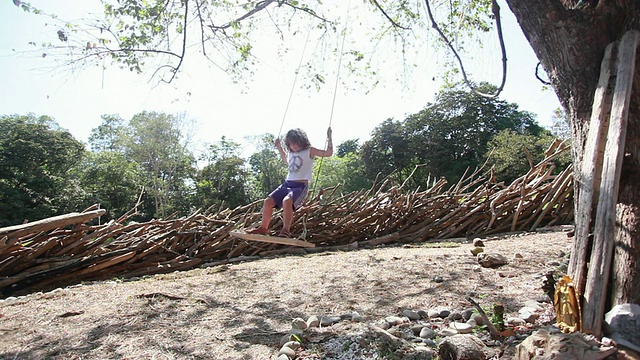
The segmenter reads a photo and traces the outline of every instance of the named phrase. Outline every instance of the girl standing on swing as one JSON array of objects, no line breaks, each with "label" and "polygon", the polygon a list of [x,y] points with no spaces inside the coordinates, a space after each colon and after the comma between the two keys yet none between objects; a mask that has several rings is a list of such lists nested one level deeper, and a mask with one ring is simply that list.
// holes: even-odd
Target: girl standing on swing
[{"label": "girl standing on swing", "polygon": [[333,154],[332,133],[331,126],[327,131],[327,150],[321,150],[311,146],[306,133],[301,129],[297,128],[288,131],[284,139],[287,152],[283,148],[281,138],[275,139],[275,145],[279,152],[282,159],[288,167],[288,174],[285,182],[271,192],[264,201],[261,224],[259,227],[246,231],[251,234],[267,235],[274,208],[282,208],[283,214],[283,227],[277,236],[291,238],[290,228],[293,218],[293,211],[302,205],[307,195],[312,176],[313,162],[314,157],[328,157]]}]

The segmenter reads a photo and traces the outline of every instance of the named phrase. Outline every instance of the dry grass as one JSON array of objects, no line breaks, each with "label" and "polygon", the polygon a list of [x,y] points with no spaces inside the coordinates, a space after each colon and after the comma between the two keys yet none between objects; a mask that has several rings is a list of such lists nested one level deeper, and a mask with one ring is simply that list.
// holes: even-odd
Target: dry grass
[{"label": "dry grass", "polygon": [[[542,279],[535,275],[553,268],[549,261],[562,261],[560,252],[568,253],[571,240],[563,231],[554,231],[500,236],[485,240],[485,251],[501,253],[510,259],[510,264],[498,269],[478,268],[469,243],[416,244],[301,256],[286,256],[149,277],[133,281],[114,280],[78,285],[0,302],[0,358],[5,359],[254,359],[270,359],[276,354],[281,337],[290,329],[291,320],[297,317],[306,319],[311,315],[337,315],[357,311],[368,322],[375,322],[389,315],[397,315],[404,308],[419,310],[443,305],[459,310],[471,307],[464,299],[465,294],[473,293],[482,306],[501,300],[510,314],[516,313],[525,301],[542,297]],[[432,282],[433,276],[443,276],[443,283]],[[516,260],[515,253],[523,257]]]}]

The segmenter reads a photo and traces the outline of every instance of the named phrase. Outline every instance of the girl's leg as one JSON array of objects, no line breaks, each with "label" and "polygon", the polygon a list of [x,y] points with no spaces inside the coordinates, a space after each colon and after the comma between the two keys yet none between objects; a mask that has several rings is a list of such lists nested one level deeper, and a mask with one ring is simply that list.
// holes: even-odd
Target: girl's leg
[{"label": "girl's leg", "polygon": [[257,234],[268,235],[268,227],[272,218],[273,210],[275,203],[274,199],[270,196],[264,200],[262,212],[262,218],[260,227],[246,231],[251,234]]},{"label": "girl's leg", "polygon": [[268,229],[272,217],[274,206],[275,206],[275,202],[273,198],[269,196],[265,199],[263,207],[262,215],[261,228],[266,229]]},{"label": "girl's leg", "polygon": [[292,223],[293,217],[293,201],[292,197],[288,195],[283,200],[283,204],[282,208],[283,212],[283,227],[281,231],[281,235],[289,236],[290,232],[290,228]]}]

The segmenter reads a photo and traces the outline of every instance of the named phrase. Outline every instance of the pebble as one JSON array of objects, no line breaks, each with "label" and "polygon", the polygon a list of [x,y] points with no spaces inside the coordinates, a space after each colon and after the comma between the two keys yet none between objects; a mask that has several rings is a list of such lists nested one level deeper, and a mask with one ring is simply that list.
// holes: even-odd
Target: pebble
[{"label": "pebble", "polygon": [[309,317],[306,323],[307,324],[307,328],[318,327],[320,324],[319,318],[315,315],[313,315]]},{"label": "pebble", "polygon": [[472,332],[473,331],[473,327],[469,324],[460,322],[454,322],[456,321],[449,323],[449,327],[456,330],[458,333],[463,334],[467,334]]},{"label": "pebble", "polygon": [[385,321],[391,325],[392,326],[398,325],[403,323],[407,322],[407,318],[395,316],[389,316],[385,318]]},{"label": "pebble", "polygon": [[415,311],[407,309],[406,309],[402,311],[403,315],[404,315],[410,320],[418,320],[420,319],[420,315]]},{"label": "pebble", "polygon": [[283,346],[280,350],[278,354],[279,356],[284,354],[291,358],[295,357],[296,354],[294,350],[286,346]]},{"label": "pebble", "polygon": [[292,327],[297,329],[304,330],[308,327],[306,322],[304,319],[300,318],[295,318],[292,322]]},{"label": "pebble", "polygon": [[339,316],[322,316],[320,319],[320,326],[329,326],[341,321],[341,317]]},{"label": "pebble", "polygon": [[433,339],[436,337],[437,333],[432,329],[428,327],[425,327],[421,329],[419,333],[419,337],[423,339]]}]

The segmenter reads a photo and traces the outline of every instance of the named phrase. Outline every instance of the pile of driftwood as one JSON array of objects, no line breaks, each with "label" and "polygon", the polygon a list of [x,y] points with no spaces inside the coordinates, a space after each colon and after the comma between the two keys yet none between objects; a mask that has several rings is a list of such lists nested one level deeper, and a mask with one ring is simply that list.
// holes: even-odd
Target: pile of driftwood
[{"label": "pile of driftwood", "polygon": [[[507,186],[484,177],[477,170],[446,190],[446,180],[437,181],[426,191],[409,191],[387,181],[370,189],[341,195],[337,187],[323,190],[296,212],[292,233],[316,246],[311,249],[294,248],[276,244],[241,240],[230,235],[231,231],[256,226],[260,220],[261,201],[233,209],[198,211],[187,217],[137,223],[129,221],[133,212],[107,224],[92,226],[84,224],[103,214],[104,210],[90,208],[81,213],[74,213],[25,224],[0,229],[0,290],[4,296],[42,290],[83,281],[119,277],[133,277],[225,263],[281,253],[364,247],[393,242],[402,243],[484,235],[514,231],[531,231],[544,226],[566,224],[573,219],[573,176],[570,168],[552,176],[553,159],[569,149],[567,144],[558,142],[548,149],[546,159],[531,168],[529,172]],[[271,228],[276,232],[280,227],[280,219],[275,216]]]}]

